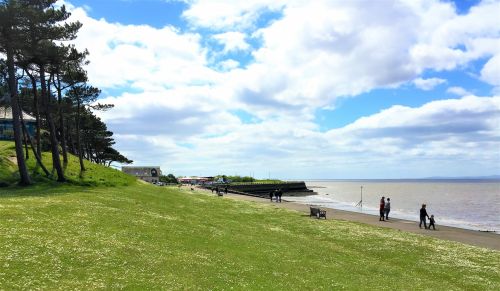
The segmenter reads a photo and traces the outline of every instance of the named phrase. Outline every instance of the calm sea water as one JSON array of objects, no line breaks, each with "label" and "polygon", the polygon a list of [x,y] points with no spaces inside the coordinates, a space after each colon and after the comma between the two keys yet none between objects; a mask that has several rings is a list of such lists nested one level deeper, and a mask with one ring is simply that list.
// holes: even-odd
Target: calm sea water
[{"label": "calm sea water", "polygon": [[[318,205],[329,208],[340,209],[378,215],[378,207],[381,196],[391,197],[391,211],[390,216],[410,220],[418,221],[420,208],[422,203],[426,204],[429,215],[434,214],[437,224],[477,230],[500,232],[500,180],[310,180],[306,181],[307,187],[318,193],[318,195],[303,197],[287,197],[287,199],[301,203]],[[361,186],[363,197],[363,207],[355,206],[361,199]]]}]

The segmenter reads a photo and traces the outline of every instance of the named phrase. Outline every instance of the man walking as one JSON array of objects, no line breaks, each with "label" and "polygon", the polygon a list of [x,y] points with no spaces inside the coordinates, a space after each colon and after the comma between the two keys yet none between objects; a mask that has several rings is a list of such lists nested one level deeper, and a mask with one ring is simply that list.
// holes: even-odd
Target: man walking
[{"label": "man walking", "polygon": [[430,218],[429,217],[426,210],[426,204],[422,204],[422,208],[420,210],[420,222],[419,226],[421,229],[422,223],[424,224],[424,228],[427,229],[426,218]]}]

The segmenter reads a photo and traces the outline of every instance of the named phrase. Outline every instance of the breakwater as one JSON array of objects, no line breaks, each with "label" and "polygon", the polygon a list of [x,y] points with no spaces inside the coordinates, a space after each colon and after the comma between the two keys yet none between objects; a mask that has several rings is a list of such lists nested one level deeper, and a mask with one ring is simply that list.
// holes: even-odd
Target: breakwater
[{"label": "breakwater", "polygon": [[213,188],[218,186],[220,190],[221,189],[227,188],[229,192],[254,196],[263,197],[269,197],[269,193],[280,188],[284,196],[299,196],[310,195],[314,194],[313,191],[308,189],[304,181],[297,181],[295,182],[268,183],[246,183],[224,184],[213,185],[206,188]]}]

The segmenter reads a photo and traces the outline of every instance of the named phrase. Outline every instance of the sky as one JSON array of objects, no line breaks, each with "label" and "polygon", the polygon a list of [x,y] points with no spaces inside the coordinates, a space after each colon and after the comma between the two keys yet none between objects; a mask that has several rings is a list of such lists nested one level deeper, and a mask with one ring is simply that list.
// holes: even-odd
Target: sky
[{"label": "sky", "polygon": [[74,43],[79,49],[89,49],[88,81],[102,90],[99,102],[114,104],[113,110],[97,113],[114,133],[117,149],[139,166],[160,165],[164,174],[171,173],[177,176],[241,175],[262,178],[301,179],[416,178],[440,176],[454,177],[500,175],[500,1],[452,0],[355,0],[351,1],[319,0],[63,0],[72,13],[71,20],[79,20],[83,25]]}]

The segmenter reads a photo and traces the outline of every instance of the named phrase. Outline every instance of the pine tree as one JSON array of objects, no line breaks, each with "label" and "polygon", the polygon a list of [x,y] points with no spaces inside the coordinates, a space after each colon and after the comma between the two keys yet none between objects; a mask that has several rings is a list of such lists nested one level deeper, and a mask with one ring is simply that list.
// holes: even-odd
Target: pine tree
[{"label": "pine tree", "polygon": [[21,14],[22,8],[17,1],[2,1],[0,4],[0,50],[5,53],[8,76],[7,76],[10,95],[10,101],[12,112],[13,127],[14,135],[16,158],[20,176],[20,185],[30,185],[31,181],[27,168],[23,153],[23,149],[22,132],[18,96],[15,61],[15,55],[19,49],[23,41],[22,20]]}]

